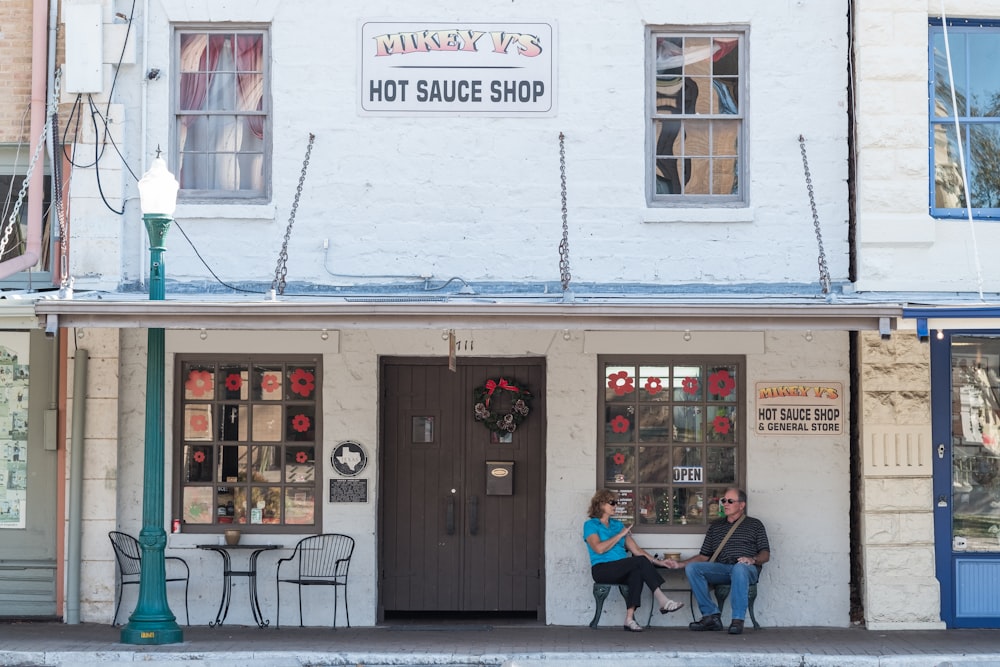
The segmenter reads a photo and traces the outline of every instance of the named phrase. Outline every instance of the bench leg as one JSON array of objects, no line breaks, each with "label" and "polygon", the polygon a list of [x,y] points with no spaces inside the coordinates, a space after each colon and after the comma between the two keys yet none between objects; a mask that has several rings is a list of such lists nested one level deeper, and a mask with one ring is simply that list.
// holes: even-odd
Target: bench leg
[{"label": "bench leg", "polygon": [[593,593],[596,604],[596,609],[595,614],[589,625],[591,628],[595,628],[599,625],[599,621],[602,613],[604,603],[611,589],[611,584],[603,584],[595,583],[593,587]]},{"label": "bench leg", "polygon": [[749,590],[748,609],[751,620],[755,629],[759,629],[760,626],[756,619],[754,609],[754,603],[757,596],[757,587],[754,583]]}]

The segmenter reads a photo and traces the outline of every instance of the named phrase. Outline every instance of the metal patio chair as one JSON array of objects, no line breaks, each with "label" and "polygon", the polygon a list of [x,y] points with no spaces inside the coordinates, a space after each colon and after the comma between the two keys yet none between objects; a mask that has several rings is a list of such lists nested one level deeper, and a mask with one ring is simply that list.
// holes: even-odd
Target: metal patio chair
[{"label": "metal patio chair", "polygon": [[[113,546],[117,562],[118,584],[118,596],[112,625],[116,625],[117,618],[120,608],[124,586],[131,584],[139,584],[141,572],[141,548],[137,539],[129,534],[117,531],[110,531],[108,535]],[[167,576],[165,582],[184,582],[184,596],[186,624],[190,625],[188,605],[189,566],[182,558],[174,556],[165,556],[165,561],[171,561],[179,563],[183,568],[183,573],[175,576]]]},{"label": "metal patio chair", "polygon": [[[336,623],[338,600],[338,589],[343,586],[347,627],[350,627],[347,591],[348,571],[355,543],[352,537],[341,534],[320,534],[304,538],[297,543],[291,556],[278,560],[276,569],[277,609],[275,628],[280,627],[280,584],[285,583],[296,584],[298,588],[300,627],[303,627],[302,602],[302,586],[332,586],[334,593],[334,602],[333,627],[336,628]],[[287,565],[285,577],[282,576],[282,565]]]}]

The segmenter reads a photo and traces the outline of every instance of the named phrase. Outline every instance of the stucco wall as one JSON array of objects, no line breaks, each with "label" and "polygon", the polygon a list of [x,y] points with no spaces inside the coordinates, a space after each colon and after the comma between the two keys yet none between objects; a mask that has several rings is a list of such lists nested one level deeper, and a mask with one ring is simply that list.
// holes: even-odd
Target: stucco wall
[{"label": "stucco wall", "polygon": [[[846,436],[757,436],[749,429],[747,452],[749,512],[765,521],[772,544],[772,561],[765,567],[756,608],[759,620],[767,626],[813,625],[843,627],[849,623],[848,553],[849,449]],[[596,354],[585,354],[586,332],[572,331],[567,341],[561,331],[456,331],[458,337],[474,339],[476,356],[545,356],[548,375],[545,521],[546,623],[561,625],[583,625],[593,612],[589,568],[581,534],[587,504],[596,484]],[[325,445],[349,438],[368,446],[371,463],[362,476],[370,480],[371,497],[367,504],[324,504],[323,530],[348,532],[358,540],[350,590],[352,624],[371,625],[376,619],[378,407],[377,396],[378,357],[385,355],[441,355],[447,352],[439,330],[354,332],[335,332],[324,342],[318,332],[208,332],[204,341],[197,332],[167,332],[167,397],[171,396],[173,353],[271,349],[276,336],[300,350],[324,354]],[[105,467],[117,456],[119,465],[117,486],[105,475],[86,489],[89,504],[117,509],[119,524],[136,533],[141,525],[142,458],[137,455],[143,438],[145,337],[142,331],[121,332],[120,444],[104,448]],[[813,332],[811,342],[798,332],[772,332],[764,334],[724,334],[734,346],[752,336],[759,351],[748,356],[746,416],[750,419],[755,403],[751,388],[756,381],[840,381],[848,392],[847,335],[841,332]],[[169,534],[168,551],[184,556],[192,566],[191,610],[194,623],[207,622],[219,602],[214,573],[220,566],[217,555],[193,549],[205,535]],[[86,605],[84,621],[107,622],[111,615],[114,572],[104,534],[109,527],[107,514],[86,547],[85,558],[102,584]],[[639,534],[636,539],[648,549],[681,551],[686,557],[700,548],[700,535],[656,536]],[[252,622],[239,581],[229,619],[238,625]],[[611,595],[605,608],[606,623],[617,623],[623,611],[621,600]],[[262,605],[273,616],[273,584],[261,583]],[[173,468],[168,436],[166,486],[169,497]],[[629,332],[620,332],[619,353],[633,349]],[[685,613],[656,620],[667,625],[685,624]],[[118,410],[117,401],[91,405],[98,413]],[[307,618],[325,618],[322,608],[307,610]],[[327,456],[323,457],[323,479],[332,475]],[[97,414],[95,423],[113,424],[115,419]],[[166,430],[171,433],[172,416],[168,400]],[[689,351],[697,352],[697,331]],[[292,535],[274,541],[294,543]]]}]

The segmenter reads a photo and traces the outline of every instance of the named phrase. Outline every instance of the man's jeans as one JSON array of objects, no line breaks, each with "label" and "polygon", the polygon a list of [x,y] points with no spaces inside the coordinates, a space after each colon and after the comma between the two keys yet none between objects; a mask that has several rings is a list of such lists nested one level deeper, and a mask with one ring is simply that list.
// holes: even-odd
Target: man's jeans
[{"label": "man's jeans", "polygon": [[732,618],[741,620],[745,619],[748,604],[749,586],[758,582],[759,570],[755,565],[738,564],[732,565],[713,562],[697,562],[686,565],[686,573],[700,610],[703,616],[719,614],[720,610],[713,598],[709,593],[709,585],[728,584],[732,587],[728,598],[731,602]]}]

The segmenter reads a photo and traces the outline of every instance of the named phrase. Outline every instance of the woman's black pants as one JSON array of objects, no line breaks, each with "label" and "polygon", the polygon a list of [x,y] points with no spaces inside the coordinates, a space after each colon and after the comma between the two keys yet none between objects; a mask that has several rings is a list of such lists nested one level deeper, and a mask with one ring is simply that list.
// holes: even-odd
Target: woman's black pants
[{"label": "woman's black pants", "polygon": [[592,567],[592,576],[595,583],[618,584],[624,584],[628,586],[628,593],[626,604],[627,608],[637,608],[641,606],[641,596],[644,584],[652,590],[657,589],[662,583],[662,579],[653,564],[645,556],[633,556],[615,561],[600,563]]}]

